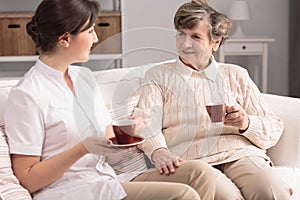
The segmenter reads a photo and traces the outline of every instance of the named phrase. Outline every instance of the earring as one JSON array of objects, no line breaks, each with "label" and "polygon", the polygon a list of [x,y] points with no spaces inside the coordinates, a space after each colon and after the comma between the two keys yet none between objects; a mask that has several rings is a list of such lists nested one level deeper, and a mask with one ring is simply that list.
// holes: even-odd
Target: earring
[{"label": "earring", "polygon": [[62,41],[61,44],[64,48],[68,48],[69,47],[69,43],[66,41]]}]

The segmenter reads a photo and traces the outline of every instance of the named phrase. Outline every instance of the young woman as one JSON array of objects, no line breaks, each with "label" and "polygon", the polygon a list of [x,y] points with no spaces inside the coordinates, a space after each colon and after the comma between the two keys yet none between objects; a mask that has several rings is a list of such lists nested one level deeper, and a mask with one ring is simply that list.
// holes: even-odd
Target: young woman
[{"label": "young woman", "polygon": [[[214,190],[214,181],[213,174],[204,167],[200,169],[193,166],[195,162],[183,162],[178,171],[178,175],[163,176],[156,172],[145,173],[138,176],[131,182],[121,182],[115,172],[106,162],[106,158],[113,154],[122,150],[111,147],[109,141],[105,139],[105,134],[110,131],[111,118],[104,104],[91,71],[86,68],[72,65],[72,63],[87,61],[92,45],[99,40],[94,30],[94,24],[98,16],[100,7],[97,1],[81,0],[43,0],[37,9],[32,19],[27,25],[27,31],[35,43],[40,55],[34,66],[25,74],[23,78],[11,91],[5,116],[5,129],[8,137],[13,169],[20,182],[32,195],[34,199],[61,199],[100,199],[200,199],[199,194],[203,194],[213,200]],[[155,183],[149,181],[161,181]]]}]

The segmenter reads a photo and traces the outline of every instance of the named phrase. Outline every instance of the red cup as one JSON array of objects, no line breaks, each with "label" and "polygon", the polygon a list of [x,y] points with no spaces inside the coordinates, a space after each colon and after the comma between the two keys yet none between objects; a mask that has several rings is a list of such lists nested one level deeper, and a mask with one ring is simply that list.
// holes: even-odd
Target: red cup
[{"label": "red cup", "polygon": [[206,109],[210,117],[212,123],[215,123],[224,122],[225,118],[226,108],[226,104],[224,103],[219,103],[215,104],[212,104],[206,105]]},{"label": "red cup", "polygon": [[113,130],[118,144],[130,144],[134,143],[134,137],[135,125],[135,121],[133,120],[117,120],[119,121],[114,121],[112,124]]}]

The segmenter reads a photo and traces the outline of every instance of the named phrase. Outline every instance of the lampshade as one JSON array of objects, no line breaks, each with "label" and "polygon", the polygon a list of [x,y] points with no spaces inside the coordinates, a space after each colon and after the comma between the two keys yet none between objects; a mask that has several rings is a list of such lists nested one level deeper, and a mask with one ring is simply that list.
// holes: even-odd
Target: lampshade
[{"label": "lampshade", "polygon": [[248,2],[247,0],[234,0],[229,11],[229,15],[228,15],[231,20],[249,20],[250,18],[250,14]]}]

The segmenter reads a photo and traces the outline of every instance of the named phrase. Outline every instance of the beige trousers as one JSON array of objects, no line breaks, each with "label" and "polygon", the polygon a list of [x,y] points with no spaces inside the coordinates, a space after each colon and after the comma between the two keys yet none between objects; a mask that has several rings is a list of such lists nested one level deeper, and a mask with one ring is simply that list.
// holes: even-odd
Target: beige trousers
[{"label": "beige trousers", "polygon": [[202,161],[198,160],[191,160],[182,162],[179,168],[177,168],[175,173],[170,175],[160,175],[156,170],[147,172],[142,174],[138,176],[130,182],[122,183],[122,185],[125,190],[127,194],[126,200],[170,200],[168,199],[177,200],[213,200],[215,193],[215,175],[211,166]]},{"label": "beige trousers", "polygon": [[286,200],[291,199],[291,190],[286,183],[281,180],[275,173],[274,169],[271,162],[261,157],[248,157],[232,162],[215,166],[216,182],[217,182],[216,189],[216,200],[244,200],[242,199],[251,200]]}]

